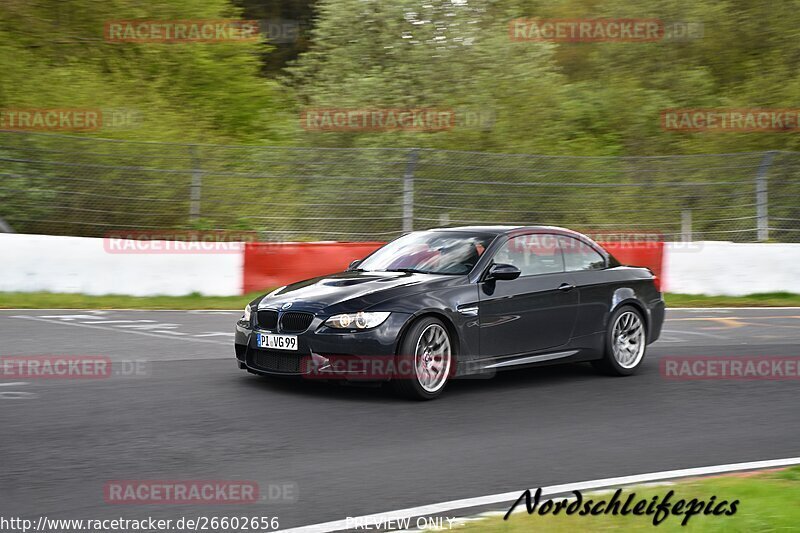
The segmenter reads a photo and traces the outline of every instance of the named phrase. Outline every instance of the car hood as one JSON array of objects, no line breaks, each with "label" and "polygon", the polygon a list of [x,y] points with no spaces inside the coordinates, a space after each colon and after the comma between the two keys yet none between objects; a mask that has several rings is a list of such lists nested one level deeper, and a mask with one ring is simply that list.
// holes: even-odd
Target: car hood
[{"label": "car hood", "polygon": [[258,308],[319,312],[335,306],[334,312],[347,312],[365,309],[387,299],[407,293],[409,294],[427,290],[430,284],[445,283],[457,276],[413,273],[364,271],[347,271],[323,276],[291,284],[265,296],[259,303]]}]

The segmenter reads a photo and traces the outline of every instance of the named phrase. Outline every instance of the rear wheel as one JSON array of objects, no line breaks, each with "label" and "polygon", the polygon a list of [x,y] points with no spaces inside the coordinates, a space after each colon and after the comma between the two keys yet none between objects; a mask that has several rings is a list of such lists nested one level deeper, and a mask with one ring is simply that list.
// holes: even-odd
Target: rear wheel
[{"label": "rear wheel", "polygon": [[426,317],[412,324],[401,344],[400,353],[396,356],[397,368],[391,385],[401,394],[412,399],[427,400],[438,397],[446,385],[454,364],[452,343],[446,328],[441,321],[433,317]]},{"label": "rear wheel", "polygon": [[606,374],[624,376],[634,374],[644,359],[646,348],[646,332],[642,313],[632,306],[623,306],[615,311],[610,318],[606,336],[604,357],[591,363]]}]

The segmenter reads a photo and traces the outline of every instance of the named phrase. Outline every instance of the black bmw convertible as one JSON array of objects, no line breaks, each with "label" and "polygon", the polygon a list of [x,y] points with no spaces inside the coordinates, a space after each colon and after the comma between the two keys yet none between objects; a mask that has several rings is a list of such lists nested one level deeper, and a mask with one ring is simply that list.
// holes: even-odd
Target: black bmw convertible
[{"label": "black bmw convertible", "polygon": [[664,318],[664,301],[650,269],[622,265],[598,244],[580,233],[557,227],[476,226],[412,232],[392,241],[360,261],[354,261],[346,271],[287,285],[249,303],[236,326],[235,349],[239,367],[255,374],[303,376],[307,378],[388,381],[402,394],[421,400],[439,396],[450,379],[470,375],[487,375],[496,371],[534,365],[588,361],[605,373],[630,376],[641,365],[647,345],[658,339]]}]

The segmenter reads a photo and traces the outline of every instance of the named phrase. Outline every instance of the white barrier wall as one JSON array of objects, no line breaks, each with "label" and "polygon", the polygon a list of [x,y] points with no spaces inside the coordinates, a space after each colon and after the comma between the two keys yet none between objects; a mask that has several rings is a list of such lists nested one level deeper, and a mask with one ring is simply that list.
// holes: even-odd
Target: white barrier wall
[{"label": "white barrier wall", "polygon": [[[171,243],[164,241],[130,241],[93,238],[16,234],[0,234],[0,292],[36,292],[81,293],[93,295],[120,294],[139,296],[164,295],[185,295],[196,292],[206,295],[221,296],[241,294],[243,283],[243,252],[233,249],[241,243],[223,243],[231,250],[216,248],[211,251],[185,252],[186,243]],[[182,247],[184,251],[176,253]]]},{"label": "white barrier wall", "polygon": [[[240,243],[219,243],[213,250],[186,252],[186,244],[162,241],[110,241],[98,238],[67,237],[19,234],[0,234],[0,292],[34,292],[81,293],[94,295],[123,294],[136,296],[201,294],[219,296],[240,295],[243,287],[243,251]],[[800,244],[695,242],[691,243],[666,243],[664,250],[663,288],[666,292],[715,295],[744,295],[763,292],[787,292],[800,293]]]},{"label": "white barrier wall", "polygon": [[737,296],[768,292],[785,292],[800,293],[800,244],[708,242],[666,243],[664,251],[664,291],[676,293]]}]

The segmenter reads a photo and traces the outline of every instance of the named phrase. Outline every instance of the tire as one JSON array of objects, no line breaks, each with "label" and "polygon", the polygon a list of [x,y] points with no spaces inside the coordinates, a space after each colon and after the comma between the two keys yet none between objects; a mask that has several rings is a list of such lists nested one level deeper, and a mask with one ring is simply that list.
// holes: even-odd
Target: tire
[{"label": "tire", "polygon": [[640,366],[645,356],[647,341],[647,335],[644,318],[638,309],[628,304],[617,309],[610,317],[606,332],[604,354],[602,358],[591,362],[593,366],[605,374],[617,376],[626,376],[634,374]]},{"label": "tire", "polygon": [[425,317],[414,322],[406,333],[401,343],[399,352],[396,356],[396,370],[392,380],[392,386],[396,392],[405,397],[417,400],[431,400],[441,395],[455,368],[455,360],[452,341],[446,327],[439,319],[432,317]]}]

